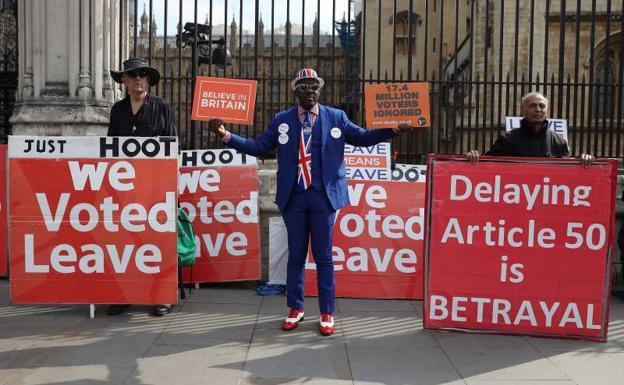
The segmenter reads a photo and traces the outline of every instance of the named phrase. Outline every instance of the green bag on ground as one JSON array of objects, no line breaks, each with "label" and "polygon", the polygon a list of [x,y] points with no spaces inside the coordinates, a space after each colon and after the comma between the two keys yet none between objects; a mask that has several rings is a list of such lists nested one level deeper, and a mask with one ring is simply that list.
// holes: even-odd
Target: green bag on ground
[{"label": "green bag on ground", "polygon": [[195,262],[195,255],[196,251],[195,236],[191,223],[185,211],[178,207],[177,236],[177,242],[178,264],[179,267],[184,267],[193,266]]},{"label": "green bag on ground", "polygon": [[[192,225],[186,213],[180,208],[178,208],[177,233],[178,272],[178,277],[180,296],[182,299],[186,299],[186,295],[184,291],[184,286],[182,270],[183,267],[192,267],[195,262],[195,256],[196,250],[195,237]],[[192,268],[191,270],[191,281],[192,279]]]}]

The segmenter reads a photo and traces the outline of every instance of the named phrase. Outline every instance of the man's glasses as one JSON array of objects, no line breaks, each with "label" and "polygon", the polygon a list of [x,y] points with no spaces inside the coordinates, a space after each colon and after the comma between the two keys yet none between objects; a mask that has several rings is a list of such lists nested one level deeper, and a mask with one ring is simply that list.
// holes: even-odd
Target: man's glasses
[{"label": "man's glasses", "polygon": [[295,90],[300,91],[305,91],[309,90],[316,91],[320,89],[320,88],[319,84],[312,84],[304,83],[300,83],[295,86]]},{"label": "man's glasses", "polygon": [[143,78],[147,76],[148,75],[147,71],[143,70],[133,70],[126,72],[126,74],[129,78],[136,78],[138,77]]}]

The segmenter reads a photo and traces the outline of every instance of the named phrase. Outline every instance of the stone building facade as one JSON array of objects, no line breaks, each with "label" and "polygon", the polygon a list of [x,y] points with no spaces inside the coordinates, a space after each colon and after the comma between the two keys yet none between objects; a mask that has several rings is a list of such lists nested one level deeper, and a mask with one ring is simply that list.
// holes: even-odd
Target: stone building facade
[{"label": "stone building facade", "polygon": [[126,53],[120,45],[120,24],[123,18],[120,0],[102,0],[80,1],[57,0],[51,1],[26,0],[18,2],[18,63],[19,71],[15,108],[11,120],[13,134],[28,135],[101,135],[106,133],[110,109],[119,89],[114,84],[109,71],[118,67],[120,56]]},{"label": "stone building facade", "polygon": [[[584,1],[509,1],[501,2],[481,0],[438,0],[414,3],[410,19],[408,9],[409,1],[385,2],[379,11],[377,1],[365,0],[367,16],[363,24],[367,35],[375,37],[380,30],[380,44],[368,44],[361,61],[367,75],[400,79],[431,80],[432,119],[434,125],[431,132],[419,134],[416,142],[430,142],[423,152],[458,152],[473,148],[485,149],[504,127],[504,116],[518,116],[521,95],[533,89],[546,94],[550,101],[551,116],[568,119],[572,149],[576,153],[583,151],[605,156],[622,156],[622,149],[616,144],[624,141],[613,127],[620,127],[622,118],[617,115],[624,103],[618,98],[621,87],[621,50],[622,4],[608,0]],[[407,33],[407,20],[411,21],[412,53],[411,66],[400,45]]]},{"label": "stone building facade", "polygon": [[[226,67],[212,64],[199,64],[196,75],[254,79],[258,80],[255,123],[253,127],[233,126],[233,130],[254,136],[265,129],[275,113],[288,107],[294,103],[294,96],[290,88],[290,81],[300,66],[310,66],[316,69],[325,80],[321,98],[333,105],[347,106],[351,84],[345,80],[343,73],[358,60],[343,50],[338,39],[327,34],[319,34],[318,19],[301,34],[301,25],[292,27],[289,23],[276,29],[271,37],[260,15],[258,26],[258,35],[240,28],[235,20],[237,16],[233,15],[227,29],[227,48],[231,54],[231,64]],[[181,47],[176,41],[177,26],[166,38],[158,33],[159,26],[153,21],[150,28],[149,18],[144,8],[137,27],[137,47],[136,56],[150,58],[152,65],[160,71],[163,76],[153,91],[176,106],[183,147],[189,132],[192,97],[191,93],[192,47]],[[198,121],[202,148],[219,147],[220,143],[206,130],[206,125]],[[212,40],[223,38],[224,25],[212,26]],[[129,44],[132,52],[134,26],[129,25]],[[210,24],[207,18],[203,24]]]}]

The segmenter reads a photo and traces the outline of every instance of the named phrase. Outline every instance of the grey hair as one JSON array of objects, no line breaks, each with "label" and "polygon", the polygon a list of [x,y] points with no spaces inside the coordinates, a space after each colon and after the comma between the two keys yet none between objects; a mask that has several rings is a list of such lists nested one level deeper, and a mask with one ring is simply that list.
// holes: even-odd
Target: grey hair
[{"label": "grey hair", "polygon": [[528,93],[522,97],[521,102],[522,106],[526,106],[528,103],[528,99],[533,96],[534,96],[540,97],[546,100],[547,106],[549,102],[547,98],[541,93],[534,91]]}]

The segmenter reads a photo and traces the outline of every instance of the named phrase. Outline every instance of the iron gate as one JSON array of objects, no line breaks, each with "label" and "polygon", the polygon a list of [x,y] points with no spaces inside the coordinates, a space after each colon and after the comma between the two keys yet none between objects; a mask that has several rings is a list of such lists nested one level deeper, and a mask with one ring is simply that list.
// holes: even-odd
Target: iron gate
[{"label": "iron gate", "polygon": [[[364,125],[363,88],[364,84],[388,81],[428,81],[430,90],[432,128],[405,134],[394,140],[393,146],[399,162],[422,163],[428,153],[462,153],[474,148],[484,151],[505,127],[505,116],[518,116],[521,95],[532,90],[543,92],[549,98],[551,117],[567,119],[569,141],[573,154],[587,152],[600,156],[619,157],[623,156],[622,115],[623,98],[622,91],[624,46],[622,9],[624,1],[600,0],[504,1],[500,0],[208,0],[126,0],[130,23],[120,31],[130,38],[130,55],[146,57],[164,74],[155,92],[170,101],[177,108],[182,148],[216,148],[222,145],[207,129],[205,123],[190,121],[192,81],[195,75],[256,79],[258,86],[254,126],[230,126],[234,132],[253,137],[266,128],[274,113],[295,103],[287,85],[296,70],[304,66],[313,66],[326,81],[320,98],[323,103],[344,109],[354,122]],[[229,61],[218,60],[226,49],[231,55]]]}]

